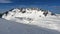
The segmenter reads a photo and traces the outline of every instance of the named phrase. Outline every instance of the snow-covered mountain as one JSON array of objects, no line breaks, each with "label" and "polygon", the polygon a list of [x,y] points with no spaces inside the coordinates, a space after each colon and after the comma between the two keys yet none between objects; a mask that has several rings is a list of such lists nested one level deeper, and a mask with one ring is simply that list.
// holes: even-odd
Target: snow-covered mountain
[{"label": "snow-covered mountain", "polygon": [[52,15],[56,15],[51,13],[51,12],[44,10],[36,8],[19,8],[21,9],[16,8],[14,9],[9,10],[9,13],[8,11],[4,13],[5,14],[1,17],[6,19],[9,20],[16,17],[22,17],[29,18],[27,17],[31,18],[35,18],[34,19],[38,17],[38,18],[47,16],[47,15],[51,16]]},{"label": "snow-covered mountain", "polygon": [[18,8],[20,9],[16,8],[14,9],[12,9],[4,13],[2,17],[3,18],[7,20],[14,21],[20,23],[33,25],[37,25],[37,26],[46,28],[51,29],[52,29],[60,31],[60,25],[59,27],[60,23],[60,15],[56,14],[53,13],[47,10],[44,10],[36,8]]}]

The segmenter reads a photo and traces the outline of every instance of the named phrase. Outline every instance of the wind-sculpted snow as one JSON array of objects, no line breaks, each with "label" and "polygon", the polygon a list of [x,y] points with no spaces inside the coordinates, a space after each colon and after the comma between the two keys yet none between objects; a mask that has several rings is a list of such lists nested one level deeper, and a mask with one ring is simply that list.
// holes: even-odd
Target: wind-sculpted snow
[{"label": "wind-sculpted snow", "polygon": [[18,23],[12,21],[8,21],[4,19],[0,19],[0,34],[60,34],[60,32],[58,32],[58,31],[45,28],[39,27],[34,25],[30,25],[26,24]]}]

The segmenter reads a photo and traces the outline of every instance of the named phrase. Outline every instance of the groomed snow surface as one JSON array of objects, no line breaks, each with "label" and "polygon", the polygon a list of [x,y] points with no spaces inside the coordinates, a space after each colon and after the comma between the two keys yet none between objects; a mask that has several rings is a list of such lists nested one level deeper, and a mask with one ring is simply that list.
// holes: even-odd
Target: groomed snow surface
[{"label": "groomed snow surface", "polygon": [[24,24],[11,21],[8,21],[4,19],[0,19],[0,34],[60,34],[60,32],[55,30],[47,29],[49,28],[44,28],[33,25]]}]

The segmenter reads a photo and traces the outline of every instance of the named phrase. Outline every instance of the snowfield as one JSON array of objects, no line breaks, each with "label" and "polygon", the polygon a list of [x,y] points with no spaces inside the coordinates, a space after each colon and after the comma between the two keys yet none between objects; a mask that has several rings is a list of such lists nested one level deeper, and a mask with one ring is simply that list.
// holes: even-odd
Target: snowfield
[{"label": "snowfield", "polygon": [[[52,34],[52,33],[56,34],[55,32],[57,32],[57,31],[60,32],[60,14],[56,14],[49,11],[43,10],[37,8],[21,8],[21,9],[16,8],[9,11],[8,12],[6,12],[2,16],[3,19],[7,19],[5,20],[7,24],[10,24],[12,29],[13,28],[10,32],[13,31],[14,32],[20,31],[18,33],[22,33],[23,34],[23,33],[26,33],[26,34]],[[15,31],[15,29],[14,28],[16,28],[17,29],[17,31]],[[4,23],[4,21],[0,21]],[[57,34],[60,34],[60,33],[57,33]],[[9,28],[10,26],[8,25]],[[32,28],[30,29],[30,27]],[[14,33],[17,34],[17,33]],[[10,24],[10,23],[12,23]],[[20,29],[22,29],[20,30]],[[22,33],[22,32],[24,32]],[[8,21],[7,21],[8,20]],[[13,23],[14,23],[14,24]],[[5,25],[5,24],[4,24]],[[12,25],[11,24],[12,24]],[[20,25],[19,24],[20,24]],[[21,24],[22,24],[22,25]],[[19,25],[19,26],[18,25]],[[26,28],[26,29],[25,28]]]},{"label": "snowfield", "polygon": [[44,28],[33,25],[24,24],[11,21],[8,21],[4,19],[0,19],[0,34],[60,34],[60,32],[55,30],[47,29],[49,28]]}]

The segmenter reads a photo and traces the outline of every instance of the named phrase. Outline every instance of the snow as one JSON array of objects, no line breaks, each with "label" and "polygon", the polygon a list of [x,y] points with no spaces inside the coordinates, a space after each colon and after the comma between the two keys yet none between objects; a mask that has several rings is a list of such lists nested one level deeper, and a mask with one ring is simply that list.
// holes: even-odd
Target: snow
[{"label": "snow", "polygon": [[[29,9],[31,8],[27,9],[16,9],[18,8],[14,9],[11,11],[9,11],[7,15],[5,14],[1,17],[4,18],[4,19],[16,22],[29,25],[37,25],[35,26],[46,28],[54,30],[60,31],[60,15],[56,14],[57,15],[51,15],[52,12],[48,11],[45,11],[39,10],[38,12],[38,9]],[[43,13],[46,12],[44,13],[48,12],[47,16],[44,16]],[[25,11],[27,12],[24,12]]]},{"label": "snow", "polygon": [[11,21],[3,19],[0,19],[0,34],[60,34],[60,32],[55,30],[47,29],[49,28],[44,28],[33,25],[24,24]]}]

